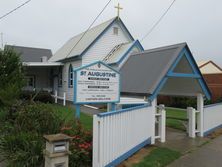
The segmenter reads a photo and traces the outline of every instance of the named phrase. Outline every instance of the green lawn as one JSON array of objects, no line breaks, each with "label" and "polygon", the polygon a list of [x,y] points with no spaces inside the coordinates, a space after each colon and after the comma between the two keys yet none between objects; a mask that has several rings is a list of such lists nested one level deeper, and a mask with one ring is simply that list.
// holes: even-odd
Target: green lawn
[{"label": "green lawn", "polygon": [[171,163],[175,160],[179,158],[181,155],[182,154],[176,151],[172,150],[171,150],[167,148],[156,148],[139,163],[134,165],[133,167],[163,167]]},{"label": "green lawn", "polygon": [[[65,124],[69,124],[69,122],[73,121],[75,117],[75,110],[72,108],[67,106],[63,106],[55,104],[47,104],[50,105],[53,109],[54,111],[58,113],[58,115],[62,117],[63,119],[64,117],[65,123]],[[85,129],[90,130],[92,130],[93,122],[93,117],[84,113],[81,113],[80,117],[80,121]]]},{"label": "green lawn", "polygon": [[183,124],[184,123],[185,123],[187,118],[187,114],[186,110],[176,109],[170,108],[166,108],[166,124],[169,128],[170,127],[181,130],[186,131],[186,129]]}]

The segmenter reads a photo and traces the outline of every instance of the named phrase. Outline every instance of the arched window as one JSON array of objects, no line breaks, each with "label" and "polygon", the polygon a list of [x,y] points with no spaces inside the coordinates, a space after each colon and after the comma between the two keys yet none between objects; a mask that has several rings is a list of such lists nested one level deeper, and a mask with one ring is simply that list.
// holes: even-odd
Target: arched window
[{"label": "arched window", "polygon": [[68,83],[70,88],[74,87],[73,86],[73,76],[74,78],[73,73],[73,68],[71,64],[70,63],[69,70],[69,75],[68,73],[69,78],[69,82]]}]

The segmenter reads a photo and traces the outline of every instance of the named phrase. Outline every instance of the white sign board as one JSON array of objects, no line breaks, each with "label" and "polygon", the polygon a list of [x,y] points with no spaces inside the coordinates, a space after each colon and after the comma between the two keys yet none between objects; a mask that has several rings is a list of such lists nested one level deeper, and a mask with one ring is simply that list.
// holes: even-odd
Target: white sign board
[{"label": "white sign board", "polygon": [[80,68],[75,71],[74,90],[74,103],[77,104],[98,103],[110,103],[119,102],[120,96],[120,84],[119,82],[120,78],[120,74],[105,64],[101,62],[97,62],[87,66]]}]

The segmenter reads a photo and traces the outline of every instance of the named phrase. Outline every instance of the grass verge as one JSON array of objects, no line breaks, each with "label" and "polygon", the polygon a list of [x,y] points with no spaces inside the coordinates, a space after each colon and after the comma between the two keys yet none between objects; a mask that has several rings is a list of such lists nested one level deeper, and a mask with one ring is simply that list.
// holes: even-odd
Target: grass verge
[{"label": "grass verge", "polygon": [[163,167],[171,163],[175,160],[179,158],[181,155],[182,154],[176,151],[172,150],[171,150],[167,148],[156,148],[139,163],[134,165],[133,167]]},{"label": "grass verge", "polygon": [[182,121],[187,119],[187,114],[186,110],[177,109],[171,108],[167,108],[166,111],[166,126],[176,129],[184,131],[186,131],[186,129],[184,125],[184,123],[187,121]]}]

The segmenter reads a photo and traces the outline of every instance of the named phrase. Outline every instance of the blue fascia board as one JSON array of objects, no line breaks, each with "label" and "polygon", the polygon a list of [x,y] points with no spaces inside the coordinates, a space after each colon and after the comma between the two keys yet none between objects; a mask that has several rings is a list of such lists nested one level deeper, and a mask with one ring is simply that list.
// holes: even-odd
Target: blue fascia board
[{"label": "blue fascia board", "polygon": [[[154,92],[149,98],[151,100],[152,100],[157,97],[158,94],[161,89],[166,82],[169,77],[182,77],[197,78],[200,85],[204,93],[209,100],[211,98],[211,94],[209,89],[198,67],[196,63],[195,64],[195,60],[192,55],[192,54],[189,49],[188,46],[185,46],[181,51],[176,59],[168,71],[164,78],[162,78],[160,82]],[[184,55],[185,55],[194,73],[192,74],[187,74],[175,73],[173,72],[176,67]]]},{"label": "blue fascia board", "polygon": [[131,149],[127,152],[122,155],[113,161],[111,162],[107,165],[104,167],[111,167],[116,166],[126,159],[131,156],[136,152],[142,148],[147,145],[150,145],[151,143],[151,137],[149,137],[149,138],[139,144]]},{"label": "blue fascia board", "polygon": [[157,96],[160,91],[166,82],[168,78],[169,77],[166,77],[162,78],[162,79],[154,91],[152,95],[147,98],[152,101],[157,97]]},{"label": "blue fascia board", "polygon": [[121,24],[126,31],[129,36],[133,42],[135,40],[130,32],[125,25],[121,19],[117,17],[116,19],[119,21],[120,21]]},{"label": "blue fascia board", "polygon": [[222,124],[220,125],[219,125],[204,132],[204,137],[205,137],[217,129],[222,128]]},{"label": "blue fascia board", "polygon": [[79,55],[82,56],[96,43],[105,33],[106,32],[107,32],[110,27],[116,22],[119,21],[120,23],[126,31],[132,41],[134,41],[134,39],[126,27],[122,21],[122,20],[117,17],[102,31],[90,45]]},{"label": "blue fascia board", "polygon": [[[73,67],[71,63],[69,66],[68,73],[68,88],[73,88],[73,86],[71,86],[70,79],[70,74],[73,73]],[[73,75],[74,75],[75,74],[73,74]],[[74,80],[74,77],[73,78]],[[74,83],[73,82],[73,84],[74,84]]]},{"label": "blue fascia board", "polygon": [[97,114],[98,117],[104,117],[112,115],[120,114],[120,113],[133,111],[137,109],[140,109],[151,106],[150,104],[144,104],[144,105],[133,107],[125,109],[118,110],[114,112],[110,111],[112,112],[108,112],[102,113]]},{"label": "blue fascia board", "polygon": [[208,100],[210,100],[212,95],[211,94],[211,93],[208,86],[207,85],[204,78],[203,77],[197,64],[196,63],[196,62],[188,46],[184,47],[186,48],[186,54],[185,54],[188,59],[188,61],[190,61],[192,66],[195,70],[195,72],[201,76],[201,79],[199,79],[199,83],[200,83],[203,90]]},{"label": "blue fascia board", "polygon": [[173,71],[176,67],[184,55],[186,57],[195,75],[199,75],[201,77],[197,79],[199,80],[198,81],[204,93],[209,100],[211,98],[211,94],[209,89],[200,71],[198,66],[197,65],[193,56],[192,55],[192,54],[189,49],[188,46],[185,46],[180,53],[179,56],[174,63],[170,69],[169,74],[172,73],[173,73]]},{"label": "blue fascia board", "polygon": [[175,73],[169,72],[167,75],[167,77],[176,77],[189,78],[197,78],[197,79],[201,78],[201,76],[197,74],[182,73]]}]

